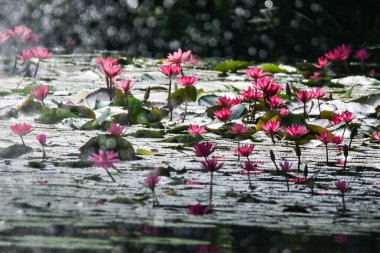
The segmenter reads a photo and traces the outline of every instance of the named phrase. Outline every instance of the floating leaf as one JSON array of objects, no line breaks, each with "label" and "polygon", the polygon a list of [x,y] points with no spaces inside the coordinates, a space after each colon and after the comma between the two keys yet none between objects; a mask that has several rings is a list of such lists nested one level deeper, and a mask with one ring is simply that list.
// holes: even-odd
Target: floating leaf
[{"label": "floating leaf", "polygon": [[184,134],[186,135],[181,135],[167,138],[163,140],[162,141],[162,142],[177,143],[184,143],[186,144],[197,143],[203,140],[204,138],[200,135],[196,135]]},{"label": "floating leaf", "polygon": [[19,144],[15,144],[8,147],[2,148],[0,148],[0,158],[11,159],[19,157],[32,151],[33,149],[27,146],[26,147],[23,145]]},{"label": "floating leaf", "polygon": [[259,66],[258,67],[262,69],[263,69],[263,71],[271,73],[288,73],[288,71],[286,69],[280,68],[278,64],[270,63],[266,63],[268,64],[263,64]]},{"label": "floating leaf", "polygon": [[71,108],[70,106],[70,111],[74,113],[80,117],[81,118],[88,118],[95,119],[96,117],[95,113],[89,108],[85,106],[72,106]]},{"label": "floating leaf", "polygon": [[142,130],[137,130],[136,132],[129,134],[132,136],[138,138],[163,138],[164,136],[164,131],[160,131],[148,130],[140,129]]},{"label": "floating leaf", "polygon": [[335,114],[333,111],[323,110],[322,112],[321,110],[320,118],[323,119],[332,120],[332,119]]},{"label": "floating leaf", "polygon": [[111,150],[118,153],[121,160],[136,160],[135,152],[133,147],[130,142],[120,136],[115,136],[106,134],[102,134],[95,137],[91,138],[85,145],[80,148],[81,153],[80,158],[85,160],[93,153],[97,153],[100,149],[105,151],[109,151]]},{"label": "floating leaf", "polygon": [[180,133],[187,132],[188,126],[189,125],[180,125],[182,126],[175,127],[166,131],[168,133],[176,134]]},{"label": "floating leaf", "polygon": [[217,102],[219,98],[217,95],[205,95],[201,97],[198,100],[198,104],[204,106],[208,107],[217,105]]},{"label": "floating leaf", "polygon": [[83,168],[92,167],[93,165],[91,161],[87,160],[80,160],[76,161],[65,161],[53,162],[53,165],[56,167],[61,167],[78,168]]},{"label": "floating leaf", "polygon": [[34,97],[32,96],[30,96],[22,103],[18,106],[17,105],[16,111],[21,111],[25,113],[28,113],[41,112],[44,107],[43,106],[40,102],[34,101]]},{"label": "floating leaf", "polygon": [[152,152],[145,149],[139,149],[137,150],[136,151],[136,155],[152,155],[153,153]]},{"label": "floating leaf", "polygon": [[191,86],[191,87],[180,88],[175,91],[171,96],[172,99],[176,99],[177,103],[178,104],[179,104],[186,100],[195,102],[197,98],[197,90],[195,86]]},{"label": "floating leaf", "polygon": [[248,112],[244,105],[240,104],[236,105],[235,105],[231,107],[231,114],[229,120],[233,120],[238,119],[242,117]]},{"label": "floating leaf", "polygon": [[78,118],[78,116],[72,112],[67,110],[54,108],[52,109],[44,109],[41,115],[35,120],[38,122],[44,124],[55,124],[61,122],[63,119],[68,118]]},{"label": "floating leaf", "polygon": [[251,62],[243,61],[231,60],[227,60],[229,61],[225,61],[215,66],[212,70],[214,71],[218,71],[223,73],[232,72],[236,72],[237,70],[244,69],[248,68],[251,64]]}]

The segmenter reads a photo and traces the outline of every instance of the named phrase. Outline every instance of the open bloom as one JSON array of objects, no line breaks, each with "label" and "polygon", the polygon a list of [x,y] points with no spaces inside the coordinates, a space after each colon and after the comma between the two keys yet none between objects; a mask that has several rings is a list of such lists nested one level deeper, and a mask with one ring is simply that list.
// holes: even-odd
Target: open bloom
[{"label": "open bloom", "polygon": [[330,136],[328,131],[326,130],[324,130],[320,135],[316,135],[316,137],[317,139],[325,144],[327,144],[331,142],[331,136]]},{"label": "open bloom", "polygon": [[312,90],[313,94],[313,98],[315,98],[319,99],[324,97],[326,93],[322,89],[318,87],[319,88],[314,88],[316,89]]},{"label": "open bloom", "polygon": [[343,193],[347,192],[350,188],[350,187],[349,183],[344,180],[338,180],[335,184],[338,190]]},{"label": "open bloom", "polygon": [[368,59],[370,55],[365,49],[359,49],[361,50],[357,50],[354,54],[354,58],[355,58],[361,61],[364,61]]},{"label": "open bloom", "polygon": [[38,134],[36,137],[37,141],[43,146],[46,146],[47,145],[46,142],[47,139],[45,134]]},{"label": "open bloom", "polygon": [[30,59],[34,57],[34,54],[32,50],[30,49],[26,49],[24,50],[20,53],[17,55],[17,59],[18,59],[24,62],[28,62]]},{"label": "open bloom", "polygon": [[10,127],[13,132],[14,133],[19,136],[21,137],[26,135],[32,131],[33,129],[31,125],[32,124],[24,123],[14,123],[16,124],[12,124]]},{"label": "open bloom", "polygon": [[36,48],[32,48],[31,50],[33,54],[33,57],[41,59],[45,59],[50,57],[52,54],[49,50],[45,48],[38,47]]},{"label": "open bloom", "polygon": [[255,90],[250,87],[246,90],[244,90],[240,93],[242,97],[245,101],[253,101],[261,99],[263,99],[263,93],[260,91]]},{"label": "open bloom", "polygon": [[121,66],[115,65],[118,63],[119,59],[115,58],[111,58],[110,57],[106,58],[97,58],[98,68],[98,69],[101,73],[107,77],[112,78],[116,77],[118,75],[122,72],[123,68],[119,67]]},{"label": "open bloom", "polygon": [[265,124],[264,122],[261,126],[264,131],[268,133],[274,133],[278,131],[280,127],[281,120],[279,119],[275,119],[277,120],[268,120]]},{"label": "open bloom", "polygon": [[236,123],[236,125],[235,123],[232,127],[231,125],[231,132],[235,134],[244,134],[248,133],[248,129],[245,125]]},{"label": "open bloom", "polygon": [[47,86],[42,86],[44,85],[40,86],[39,86],[31,90],[30,93],[32,95],[34,95],[37,100],[43,102],[44,100],[47,96],[49,91],[49,87]]},{"label": "open bloom", "polygon": [[274,81],[273,79],[269,77],[265,78],[266,77],[262,77],[258,79],[256,80],[258,81],[253,81],[252,83],[254,87],[265,92],[270,86],[270,85],[274,83]]},{"label": "open bloom", "polygon": [[268,75],[270,74],[268,72],[264,72],[261,68],[255,67],[253,67],[251,68],[245,72],[246,75],[251,78],[256,79],[267,76]]},{"label": "open bloom", "polygon": [[209,211],[209,209],[207,205],[202,205],[199,203],[192,205],[188,207],[188,210],[190,214],[195,215],[203,215],[208,213]]},{"label": "open bloom", "polygon": [[309,90],[299,90],[296,94],[296,99],[305,104],[310,101],[310,100],[314,98],[314,94],[313,90],[307,91]]},{"label": "open bloom", "polygon": [[268,101],[267,101],[271,110],[278,108],[284,105],[283,101],[284,100],[277,96],[274,96],[270,97]]},{"label": "open bloom", "polygon": [[125,128],[119,124],[117,123],[112,123],[108,129],[107,130],[109,134],[116,136],[120,136],[123,132]]},{"label": "open bloom", "polygon": [[189,58],[192,53],[190,50],[183,52],[181,48],[179,48],[178,51],[173,52],[168,54],[167,59],[165,62],[166,65],[180,65],[181,63],[185,63]]},{"label": "open bloom", "polygon": [[27,43],[30,41],[31,41],[35,42],[39,40],[40,36],[36,35],[37,34],[32,33],[32,29],[29,28],[25,26],[17,26],[13,29],[10,29],[6,32],[8,36],[15,38],[15,39],[20,41],[23,43]]},{"label": "open bloom", "polygon": [[218,98],[217,105],[225,105],[229,107],[231,107],[235,105],[241,104],[242,102],[241,98],[240,97],[236,97],[232,98],[226,96],[222,96]]},{"label": "open bloom", "polygon": [[318,62],[317,64],[313,63],[312,65],[317,68],[319,69],[323,69],[327,67],[329,64],[330,66],[330,63],[327,58],[322,56],[323,57],[318,57]]},{"label": "open bloom", "polygon": [[132,80],[128,79],[122,79],[120,83],[121,84],[119,84],[115,87],[116,89],[121,91],[125,93],[126,94],[130,92],[133,88],[134,86],[134,82],[133,84]]},{"label": "open bloom", "polygon": [[323,77],[321,73],[317,72],[314,72],[312,76],[310,76],[308,80],[312,80],[319,79]]},{"label": "open bloom", "polygon": [[294,139],[296,139],[305,135],[309,132],[304,126],[300,125],[292,124],[293,125],[284,128],[285,132],[289,135]]},{"label": "open bloom", "polygon": [[340,136],[332,135],[331,139],[331,143],[338,145],[343,143],[344,137]]},{"label": "open bloom", "polygon": [[194,85],[198,82],[199,79],[197,77],[193,76],[183,76],[175,81],[177,81],[177,83],[178,83],[185,87],[190,87]]},{"label": "open bloom", "polygon": [[227,108],[223,108],[214,112],[214,116],[221,121],[225,123],[227,122],[232,112],[231,113],[231,109]]},{"label": "open bloom", "polygon": [[280,167],[281,168],[283,172],[287,172],[291,169],[292,165],[292,164],[287,161],[287,160],[285,160],[279,163]]},{"label": "open bloom", "polygon": [[257,170],[257,163],[250,161],[246,161],[241,164],[239,166],[246,171],[249,172]]},{"label": "open bloom", "polygon": [[207,133],[206,132],[205,126],[202,126],[194,124],[195,125],[189,125],[188,129],[188,133],[192,135],[201,134]]},{"label": "open bloom", "polygon": [[334,49],[335,50],[330,51],[327,53],[325,53],[325,56],[332,61],[345,61],[349,56],[352,50],[352,47],[349,45],[342,44]]},{"label": "open bloom", "polygon": [[181,66],[177,65],[169,65],[165,66],[163,65],[159,67],[161,68],[160,69],[162,73],[168,77],[175,76],[177,76],[180,72],[182,68]]},{"label": "open bloom", "polygon": [[146,178],[144,182],[144,186],[152,190],[153,192],[155,188],[159,181],[159,176],[151,174],[149,174]]},{"label": "open bloom", "polygon": [[242,146],[235,150],[235,154],[242,156],[248,157],[252,152],[255,146],[254,144],[246,144]]},{"label": "open bloom", "polygon": [[195,145],[193,149],[195,153],[198,157],[206,157],[213,153],[216,147],[216,145],[212,143],[208,142],[203,142]]},{"label": "open bloom", "polygon": [[116,168],[114,165],[114,163],[120,162],[119,157],[117,152],[111,151],[107,151],[99,150],[98,153],[94,153],[89,156],[89,159],[95,166],[100,167],[107,170],[108,168],[112,168],[116,170]]},{"label": "open bloom", "polygon": [[339,116],[343,122],[347,123],[346,124],[350,123],[357,118],[356,117],[353,113],[352,113],[348,111],[345,111],[340,114],[339,115]]},{"label": "open bloom", "polygon": [[205,161],[201,161],[201,164],[203,168],[209,172],[212,172],[217,171],[223,167],[224,163],[219,163],[216,158],[213,158]]}]

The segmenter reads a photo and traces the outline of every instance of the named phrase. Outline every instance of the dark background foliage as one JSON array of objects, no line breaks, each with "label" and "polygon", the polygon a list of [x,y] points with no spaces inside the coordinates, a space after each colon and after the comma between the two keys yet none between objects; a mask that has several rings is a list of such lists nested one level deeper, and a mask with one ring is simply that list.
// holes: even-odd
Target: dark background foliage
[{"label": "dark background foliage", "polygon": [[0,0],[0,32],[23,23],[43,36],[43,43],[49,47],[64,45],[67,37],[71,36],[77,41],[77,45],[85,50],[100,49],[122,50],[128,55],[137,55],[151,57],[162,57],[179,47],[190,49],[200,56],[213,56],[240,59],[252,59],[261,60],[278,59],[284,61],[294,58],[312,58],[341,43],[349,43],[357,48],[379,44],[380,16],[380,1],[374,0],[355,1],[327,0],[320,1],[302,0],[54,0],[50,1],[30,0],[17,1],[11,0]]}]

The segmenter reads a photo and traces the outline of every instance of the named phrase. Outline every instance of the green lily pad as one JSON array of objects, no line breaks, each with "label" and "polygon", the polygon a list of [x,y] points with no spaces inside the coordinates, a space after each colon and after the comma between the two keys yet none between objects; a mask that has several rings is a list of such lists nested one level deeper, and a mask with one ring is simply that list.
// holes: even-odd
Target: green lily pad
[{"label": "green lily pad", "polygon": [[164,131],[160,131],[148,130],[140,129],[142,130],[137,130],[136,132],[129,134],[132,136],[138,138],[163,138],[164,136]]},{"label": "green lily pad", "polygon": [[189,125],[180,125],[182,126],[175,127],[170,129],[166,131],[166,133],[170,133],[175,134],[187,132],[188,126]]},{"label": "green lily pad", "polygon": [[78,118],[78,116],[74,113],[70,111],[63,109],[56,109],[58,108],[49,109],[45,108],[47,109],[44,109],[41,115],[35,121],[44,124],[55,124],[61,122],[63,119],[68,118]]},{"label": "green lily pad", "polygon": [[218,64],[211,70],[216,71],[218,71],[223,73],[232,72],[236,72],[237,70],[244,69],[248,68],[251,64],[251,62],[245,61],[229,60]]},{"label": "green lily pad", "polygon": [[271,73],[288,73],[288,71],[286,69],[280,68],[278,64],[270,63],[266,63],[268,64],[263,64],[259,66],[258,67],[262,69],[263,69],[263,71]]},{"label": "green lily pad", "polygon": [[185,134],[183,135],[175,136],[167,138],[163,140],[162,141],[162,142],[177,143],[183,143],[188,144],[193,143],[197,143],[203,140],[204,138],[200,135],[195,135]]},{"label": "green lily pad", "polygon": [[197,99],[197,90],[195,86],[192,86],[190,87],[181,88],[177,89],[173,94],[172,92],[171,98],[176,100],[177,104],[179,104],[185,101],[186,100],[195,102]]},{"label": "green lily pad", "polygon": [[88,118],[95,119],[96,117],[94,111],[89,108],[85,106],[72,106],[71,108],[70,106],[70,111],[77,115],[81,118]]},{"label": "green lily pad", "polygon": [[145,149],[139,149],[137,150],[136,151],[136,155],[151,155],[154,154],[150,151]]},{"label": "green lily pad", "polygon": [[0,158],[11,159],[19,157],[32,151],[33,149],[27,146],[26,146],[19,144],[15,144],[8,147],[2,148],[0,148]]},{"label": "green lily pad", "polygon": [[204,106],[208,107],[217,105],[217,102],[219,98],[217,95],[213,95],[214,94],[210,95],[206,95],[202,96],[198,99],[198,104]]},{"label": "green lily pad", "polygon": [[121,160],[136,160],[137,158],[133,147],[131,143],[125,139],[120,136],[115,136],[107,134],[102,134],[97,136],[90,139],[85,145],[80,148],[80,158],[86,160],[91,154],[96,153],[100,150],[109,151],[113,151],[118,153]]}]

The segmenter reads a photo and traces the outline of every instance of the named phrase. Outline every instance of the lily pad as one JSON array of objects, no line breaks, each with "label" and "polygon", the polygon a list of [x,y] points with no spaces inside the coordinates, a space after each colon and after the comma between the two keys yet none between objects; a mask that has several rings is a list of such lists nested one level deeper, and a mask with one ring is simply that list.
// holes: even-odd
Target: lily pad
[{"label": "lily pad", "polygon": [[36,119],[37,122],[44,124],[55,124],[61,122],[63,119],[68,118],[78,118],[78,116],[74,113],[70,111],[64,109],[60,109],[55,108],[51,109],[44,109],[42,114],[41,114],[39,118]]},{"label": "lily pad", "polygon": [[193,143],[197,143],[203,140],[204,138],[200,135],[196,135],[184,134],[186,135],[181,135],[167,138],[163,140],[162,141],[162,142],[177,143],[183,143],[188,144]]},{"label": "lily pad", "polygon": [[251,62],[246,61],[228,60],[229,61],[225,61],[215,66],[212,70],[214,71],[218,71],[223,73],[232,72],[236,72],[237,70],[244,69],[248,68],[251,64]]},{"label": "lily pad", "polygon": [[271,73],[288,73],[288,71],[286,69],[282,68],[280,68],[278,64],[270,63],[266,63],[268,64],[263,64],[259,66],[259,67],[264,70],[263,71]]},{"label": "lily pad", "polygon": [[132,136],[138,138],[163,138],[164,136],[164,131],[160,131],[148,130],[140,129],[142,130],[137,130],[136,132],[129,134]]},{"label": "lily pad", "polygon": [[27,146],[26,146],[19,144],[15,144],[8,147],[2,148],[0,148],[0,158],[6,158],[10,159],[19,157],[32,151],[33,149]]},{"label": "lily pad", "polygon": [[118,153],[121,160],[136,160],[137,158],[135,154],[135,150],[130,142],[120,136],[115,136],[107,134],[102,134],[97,136],[90,139],[85,145],[80,148],[80,158],[86,160],[91,154],[96,153],[100,150],[109,151],[113,151]]}]

